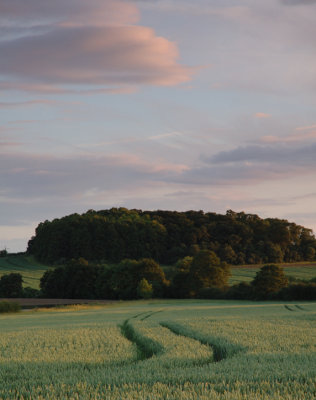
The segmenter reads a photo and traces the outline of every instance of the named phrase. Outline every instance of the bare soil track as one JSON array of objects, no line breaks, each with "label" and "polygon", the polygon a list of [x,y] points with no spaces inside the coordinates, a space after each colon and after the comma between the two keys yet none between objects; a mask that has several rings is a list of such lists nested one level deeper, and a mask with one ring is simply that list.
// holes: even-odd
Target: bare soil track
[{"label": "bare soil track", "polygon": [[9,301],[16,302],[20,304],[22,308],[48,307],[68,305],[87,304],[110,304],[118,302],[117,300],[100,300],[78,299],[47,299],[25,298],[0,298],[0,301]]}]

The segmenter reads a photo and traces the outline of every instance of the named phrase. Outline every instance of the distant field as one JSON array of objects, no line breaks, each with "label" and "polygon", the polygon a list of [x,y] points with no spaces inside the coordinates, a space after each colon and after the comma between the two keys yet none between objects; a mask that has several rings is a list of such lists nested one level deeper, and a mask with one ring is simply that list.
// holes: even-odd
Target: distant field
[{"label": "distant field", "polygon": [[39,290],[40,279],[46,270],[51,268],[38,262],[31,256],[21,255],[10,255],[6,257],[0,257],[0,276],[11,273],[20,273],[23,278],[23,286],[26,287],[28,286]]},{"label": "distant field", "polygon": [[93,307],[84,306],[35,311],[24,311],[19,314],[0,315],[0,399],[43,400],[47,399],[114,400],[154,400],[158,399],[189,400],[314,400],[316,371],[315,330],[316,302],[264,302],[192,300],[152,300],[148,301],[120,302],[113,305]]},{"label": "distant field", "polygon": [[[297,279],[308,280],[316,277],[316,262],[312,263],[306,263],[284,264],[277,264],[284,268],[285,273],[288,277],[292,277]],[[242,282],[249,282],[254,279],[255,276],[261,267],[261,265],[256,265],[252,266],[247,265],[243,266],[232,266],[232,276],[230,277],[229,284],[234,284]]]}]

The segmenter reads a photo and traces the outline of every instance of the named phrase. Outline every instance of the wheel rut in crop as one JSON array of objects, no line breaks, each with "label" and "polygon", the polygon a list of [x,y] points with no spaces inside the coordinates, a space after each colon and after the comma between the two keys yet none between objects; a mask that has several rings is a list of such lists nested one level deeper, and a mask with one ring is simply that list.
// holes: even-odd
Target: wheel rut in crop
[{"label": "wheel rut in crop", "polygon": [[306,311],[310,311],[309,310],[299,305],[295,305],[295,306],[298,310],[306,312]]},{"label": "wheel rut in crop", "polygon": [[143,321],[146,319],[150,318],[152,315],[162,312],[164,310],[157,310],[159,311],[150,312],[146,315],[141,318],[140,320]]},{"label": "wheel rut in crop", "polygon": [[144,336],[135,330],[127,318],[120,327],[123,336],[131,342],[137,346],[137,361],[140,361],[148,359],[156,355],[163,353],[164,349],[162,345],[155,341],[149,338]]},{"label": "wheel rut in crop", "polygon": [[204,345],[208,345],[213,351],[213,356],[214,362],[218,362],[228,358],[230,358],[239,353],[246,351],[245,347],[232,343],[223,338],[219,337],[209,337],[180,324],[167,321],[169,322],[161,322],[160,325],[168,329],[175,334],[181,336],[187,337],[198,341]]},{"label": "wheel rut in crop", "polygon": [[284,305],[284,306],[288,311],[292,311],[293,312],[298,311],[294,309],[287,305]]}]

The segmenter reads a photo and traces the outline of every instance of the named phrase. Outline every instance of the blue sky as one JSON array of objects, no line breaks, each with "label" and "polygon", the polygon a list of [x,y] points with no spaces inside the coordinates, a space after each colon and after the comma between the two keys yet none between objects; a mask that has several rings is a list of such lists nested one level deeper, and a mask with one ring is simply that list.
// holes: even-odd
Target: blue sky
[{"label": "blue sky", "polygon": [[7,247],[9,251],[23,251],[39,222],[75,212],[123,206],[128,208],[186,210],[192,209],[223,213],[228,209],[255,213],[262,217],[283,218],[316,230],[316,41],[316,1],[276,0],[198,0],[194,2],[183,0],[124,1],[120,0],[55,0],[49,3],[38,0],[0,0],[0,248]]}]

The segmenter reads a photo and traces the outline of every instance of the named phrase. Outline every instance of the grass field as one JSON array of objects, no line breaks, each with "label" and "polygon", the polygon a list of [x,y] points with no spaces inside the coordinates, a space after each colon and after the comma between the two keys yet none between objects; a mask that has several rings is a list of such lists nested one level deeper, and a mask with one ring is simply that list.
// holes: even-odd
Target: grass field
[{"label": "grass field", "polygon": [[39,290],[40,279],[46,270],[51,268],[36,261],[32,256],[23,255],[17,254],[19,255],[12,255],[5,257],[0,257],[0,277],[5,274],[14,273],[20,273],[23,278],[23,286],[26,287],[28,286]]},{"label": "grass field", "polygon": [[[41,278],[45,271],[51,267],[40,263],[35,260],[34,257],[21,254],[16,255],[12,255],[5,257],[0,257],[0,277],[5,274],[16,272],[20,273],[23,278],[23,285],[24,287],[28,286],[39,290],[40,277]],[[294,278],[308,280],[316,277],[316,262],[312,263],[286,264],[278,264],[284,267],[286,275]],[[230,285],[244,281],[249,282],[253,279],[259,269],[260,269],[261,265],[255,265],[253,266],[245,265],[243,266],[232,266],[232,275],[229,281]],[[170,266],[164,266],[163,268],[167,276],[171,276],[174,275],[174,267]]]},{"label": "grass field", "polygon": [[29,311],[14,315],[0,315],[0,399],[170,399],[192,399],[236,400],[243,399],[314,400],[316,395],[316,352],[315,331],[316,303],[268,303],[190,300],[124,302],[104,307],[71,307],[47,311]]},{"label": "grass field", "polygon": [[[316,263],[299,263],[297,264],[277,264],[284,268],[284,273],[288,276],[296,279],[309,280],[316,277]],[[234,284],[242,282],[249,282],[253,280],[256,274],[259,270],[261,266],[232,266],[232,275],[229,280],[229,284]]]}]

